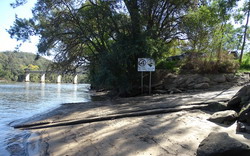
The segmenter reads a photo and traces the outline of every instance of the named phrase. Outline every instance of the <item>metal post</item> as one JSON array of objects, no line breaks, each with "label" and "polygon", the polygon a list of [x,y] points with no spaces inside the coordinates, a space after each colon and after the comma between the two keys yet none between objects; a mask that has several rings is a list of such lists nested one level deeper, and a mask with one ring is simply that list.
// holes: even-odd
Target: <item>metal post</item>
[{"label": "metal post", "polygon": [[151,94],[151,72],[150,70],[149,77],[149,94]]},{"label": "metal post", "polygon": [[143,94],[143,72],[141,72],[141,94]]}]

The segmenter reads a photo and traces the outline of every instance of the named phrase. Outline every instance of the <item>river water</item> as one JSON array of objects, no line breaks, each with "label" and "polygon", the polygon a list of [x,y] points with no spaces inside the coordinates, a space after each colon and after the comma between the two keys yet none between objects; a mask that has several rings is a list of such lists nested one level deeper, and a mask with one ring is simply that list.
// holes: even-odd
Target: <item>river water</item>
[{"label": "river water", "polygon": [[8,140],[14,136],[24,132],[12,128],[9,125],[10,122],[24,118],[28,118],[37,114],[48,112],[46,111],[59,107],[61,103],[84,102],[90,101],[90,97],[89,90],[90,85],[86,84],[50,84],[28,83],[2,84],[0,83],[0,155],[9,155],[6,149]]}]

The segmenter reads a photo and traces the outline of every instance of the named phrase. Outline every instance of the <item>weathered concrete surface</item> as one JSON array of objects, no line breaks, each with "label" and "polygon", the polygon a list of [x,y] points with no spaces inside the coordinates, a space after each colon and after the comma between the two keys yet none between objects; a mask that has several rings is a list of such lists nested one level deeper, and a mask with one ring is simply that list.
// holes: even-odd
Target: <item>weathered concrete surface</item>
[{"label": "weathered concrete surface", "polygon": [[[219,102],[227,101],[240,89],[239,87],[221,91],[199,92],[186,94],[164,95],[159,95],[131,98],[113,100],[97,102],[70,104],[65,104],[61,107],[51,112],[24,123],[18,122],[12,124],[14,125],[31,124],[39,124],[37,129],[31,131],[37,134],[30,138],[31,141],[37,140],[39,144],[32,143],[33,147],[28,146],[27,149],[38,149],[33,146],[39,146],[40,155],[51,155],[55,156],[64,155],[102,155],[104,156],[117,155],[121,156],[126,155],[185,155],[187,156],[196,155],[196,151],[201,141],[207,137],[210,132],[227,132],[230,136],[250,145],[250,135],[246,134],[236,134],[236,123],[228,127],[222,127],[207,120],[211,115],[195,108],[200,105],[208,105],[212,102]],[[57,125],[47,128],[38,127],[42,125],[49,125],[89,119],[133,113],[142,113],[148,111],[166,110],[167,109],[179,109],[179,111],[170,113],[157,113],[152,115],[128,117],[121,118],[96,122],[72,124],[66,125]],[[28,128],[36,127],[34,125]]]},{"label": "weathered concrete surface", "polygon": [[111,115],[127,113],[145,111],[145,110],[164,109],[178,107],[183,107],[199,105],[204,104],[209,104],[215,102],[225,102],[230,100],[241,87],[232,88],[218,91],[197,92],[176,94],[172,95],[167,94],[163,95],[144,96],[140,97],[125,98],[121,98],[114,100],[109,100],[92,102],[80,103],[72,103],[64,104],[60,107],[46,114],[43,114],[34,118],[30,119],[26,121],[21,120],[20,122],[17,121],[11,124],[14,125],[18,125],[24,123],[28,124],[32,123],[33,124],[38,122],[39,123],[43,122],[48,123],[61,120],[69,121],[71,120],[92,118],[97,117],[101,117]]}]

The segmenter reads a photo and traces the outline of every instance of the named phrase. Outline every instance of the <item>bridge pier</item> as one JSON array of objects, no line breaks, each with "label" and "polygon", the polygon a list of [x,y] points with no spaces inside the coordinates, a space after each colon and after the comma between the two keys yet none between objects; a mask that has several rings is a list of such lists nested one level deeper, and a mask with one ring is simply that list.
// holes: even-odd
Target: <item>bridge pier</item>
[{"label": "bridge pier", "polygon": [[45,83],[45,73],[42,73],[41,77],[41,81],[39,82],[44,83]]},{"label": "bridge pier", "polygon": [[26,73],[25,78],[25,82],[30,82],[30,73]]},{"label": "bridge pier", "polygon": [[61,83],[62,76],[60,75],[58,75],[57,78],[57,83]]},{"label": "bridge pier", "polygon": [[[31,71],[27,69],[26,71],[25,69],[25,80],[23,81],[28,82],[30,82],[30,74],[32,73],[36,73],[41,74],[40,81],[41,83],[45,83],[45,77],[46,73],[52,73],[57,74],[57,78],[56,82],[59,83],[63,82],[62,81],[62,76],[60,72],[43,71]],[[73,84],[77,84],[78,82],[78,74],[84,74],[86,73],[78,72],[74,74],[73,79]]]},{"label": "bridge pier", "polygon": [[77,84],[78,82],[77,83],[78,75],[76,75],[78,74],[74,75],[73,84]]}]

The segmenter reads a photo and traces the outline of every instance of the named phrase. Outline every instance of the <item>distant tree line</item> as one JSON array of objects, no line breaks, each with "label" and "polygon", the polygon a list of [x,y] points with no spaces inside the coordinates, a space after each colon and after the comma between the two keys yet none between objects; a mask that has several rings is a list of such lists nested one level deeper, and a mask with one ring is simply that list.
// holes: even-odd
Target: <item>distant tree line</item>
[{"label": "distant tree line", "polygon": [[14,52],[1,52],[0,55],[0,79],[10,81],[23,81],[25,72],[25,69],[34,70],[46,70],[47,66],[52,62],[48,60],[43,58],[36,60],[35,61],[36,55],[30,53]]},{"label": "distant tree line", "polygon": [[[38,59],[36,59],[37,56],[33,54],[29,53],[19,52],[0,52],[0,80],[5,81],[10,81],[19,82],[24,81],[25,77],[25,70],[38,71],[46,71],[49,69],[49,65],[53,62],[42,57]],[[49,82],[56,82],[57,74],[47,74],[46,77],[46,81]],[[40,80],[41,75],[39,74],[34,74],[34,73],[30,75],[31,82],[39,82]],[[72,83],[73,81],[73,76],[71,75],[64,75],[62,79],[63,82],[68,83]],[[86,76],[79,76],[79,81],[82,83],[86,82]]]}]

